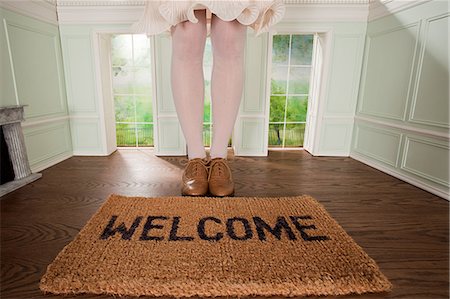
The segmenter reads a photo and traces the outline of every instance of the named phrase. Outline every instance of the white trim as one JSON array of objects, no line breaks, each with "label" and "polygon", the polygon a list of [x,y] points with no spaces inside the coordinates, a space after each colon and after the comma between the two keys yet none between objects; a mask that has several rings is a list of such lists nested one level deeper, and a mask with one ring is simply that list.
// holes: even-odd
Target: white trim
[{"label": "white trim", "polygon": [[93,50],[94,66],[94,75],[96,79],[94,83],[98,99],[99,107],[99,122],[102,140],[101,139],[102,150],[105,155],[109,155],[107,148],[107,139],[106,141],[107,136],[106,131],[104,103],[103,89],[102,82],[101,68],[100,63],[101,63],[100,54],[99,36],[102,33],[97,30],[92,30],[91,35],[92,46]]},{"label": "white trim", "polygon": [[355,115],[354,119],[377,124],[403,130],[414,133],[422,134],[427,135],[434,137],[438,137],[443,138],[450,139],[450,134],[443,132],[438,132],[431,130],[413,127],[394,123],[384,121],[365,117],[359,115]]},{"label": "white trim", "polygon": [[[15,98],[17,106],[18,105],[20,105],[18,95],[15,71],[14,70],[14,65],[12,55],[11,46],[9,36],[8,28],[6,19],[4,17],[3,22],[5,33],[5,37],[7,45],[8,52],[8,56],[11,68],[12,78],[14,89]],[[1,6],[1,1],[0,4]]]},{"label": "white trim", "polygon": [[109,155],[106,155],[102,152],[95,151],[95,149],[89,150],[91,149],[86,149],[82,150],[74,150],[73,152],[73,156],[107,156]]},{"label": "white trim", "polygon": [[[140,4],[141,1],[130,2],[126,1],[67,1],[62,5],[57,5],[59,24],[131,24],[138,20],[142,13],[144,4]],[[324,22],[345,21],[350,22],[354,21],[359,22],[367,22],[369,11],[369,4],[365,1],[296,1],[298,2],[286,4],[286,12],[281,23],[288,22]]]},{"label": "white trim", "polygon": [[24,127],[30,127],[38,125],[43,124],[60,121],[65,120],[69,120],[69,115],[64,115],[66,116],[55,117],[51,118],[43,119],[32,121],[28,121],[26,120],[21,123],[21,126]]},{"label": "white trim", "polygon": [[[241,114],[238,116],[242,119],[247,118],[259,118],[263,117],[264,129],[263,142],[263,146],[262,151],[266,157],[268,154],[269,147],[268,142],[269,144],[270,121],[269,123],[270,117],[271,91],[272,69],[273,40],[273,36],[279,32],[270,31],[267,36],[266,50],[267,56],[266,54],[265,87],[266,87],[264,92],[265,102],[265,108],[264,115],[251,115]],[[242,135],[242,128],[241,128],[236,135]],[[234,144],[234,135],[231,140]],[[239,136],[239,141],[241,141],[241,137],[243,136]],[[240,149],[242,146],[240,143],[239,145]],[[288,90],[285,91],[288,92]]]},{"label": "white trim", "polygon": [[[39,172],[50,167],[59,163],[75,155],[71,152],[61,155],[58,155],[56,159],[51,159],[47,161],[47,162],[36,167],[31,166],[32,172]],[[35,163],[38,164],[40,163]]]},{"label": "white trim", "polygon": [[35,1],[27,0],[18,1],[8,0],[2,0],[0,3],[0,7],[21,14],[37,19],[41,21],[53,24],[58,26],[58,22],[56,10],[56,5],[52,4],[50,0],[33,0]]},{"label": "white trim", "polygon": [[131,24],[139,19],[142,13],[143,7],[126,5],[128,6],[64,6],[62,7],[58,6],[57,9],[59,24],[108,24],[112,25],[117,24]]},{"label": "white trim", "polygon": [[390,168],[376,163],[370,160],[362,155],[352,151],[350,154],[350,157],[365,164],[381,171],[385,173],[393,176],[408,183],[425,190],[431,193],[450,201],[450,194],[446,193],[439,189],[431,185],[425,183],[414,178],[408,176]]},{"label": "white trim", "polygon": [[72,119],[97,119],[101,118],[97,115],[81,115],[78,114],[74,115],[69,115],[69,118]]},{"label": "white trim", "polygon": [[390,0],[385,0],[383,1],[377,0],[371,2],[369,6],[369,10],[368,21],[370,22],[381,18],[413,7],[430,1],[432,0],[396,0],[398,1]]},{"label": "white trim", "polygon": [[[50,2],[57,2],[57,6],[121,6],[125,5],[132,6],[144,6],[147,0],[43,0]],[[284,0],[284,4],[308,4],[312,5],[321,4],[369,4],[370,0]]]},{"label": "white trim", "polygon": [[318,84],[319,89],[317,91],[317,108],[316,113],[312,116],[315,120],[316,126],[313,138],[314,139],[313,143],[311,147],[311,155],[320,155],[320,142],[322,127],[324,123],[323,119],[326,109],[330,76],[332,64],[332,50],[334,46],[334,42],[335,34],[331,28],[329,31],[319,33],[318,41],[322,44],[321,69],[320,71],[321,75]]},{"label": "white trim", "polygon": [[438,184],[443,185],[448,189],[450,186],[449,182],[444,179],[432,175],[422,171],[418,169],[411,168],[407,166],[409,150],[411,142],[421,143],[433,147],[443,149],[448,152],[449,148],[448,144],[446,145],[440,143],[422,139],[410,136],[405,136],[404,146],[401,161],[400,168],[404,171],[423,178],[434,182]]},{"label": "white trim", "polygon": [[125,5],[132,6],[144,6],[146,1],[147,0],[56,0],[57,2],[57,6],[121,6]]},{"label": "white trim", "polygon": [[367,22],[369,11],[369,4],[350,4],[333,2],[333,4],[286,4],[286,10],[284,18],[279,23],[292,22],[337,22],[341,21],[352,22]]}]

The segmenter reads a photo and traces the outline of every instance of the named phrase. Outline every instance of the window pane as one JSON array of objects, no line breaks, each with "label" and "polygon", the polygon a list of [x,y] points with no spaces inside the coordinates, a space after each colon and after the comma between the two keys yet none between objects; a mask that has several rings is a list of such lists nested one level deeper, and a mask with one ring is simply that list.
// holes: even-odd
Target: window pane
[{"label": "window pane", "polygon": [[204,105],[204,110],[203,119],[204,123],[203,128],[203,140],[204,146],[211,147],[212,131],[212,102],[213,100],[211,94],[211,79],[213,67],[213,59],[212,46],[210,36],[206,40],[203,61],[204,78],[205,82]]},{"label": "window pane", "polygon": [[149,66],[150,64],[150,43],[148,37],[144,34],[135,34],[134,36],[133,34],[133,39],[134,45],[133,43],[134,57],[134,65],[139,66]]},{"label": "window pane", "polygon": [[131,70],[131,68],[113,67],[113,92],[116,94],[132,94],[133,92],[133,73]]},{"label": "window pane", "polygon": [[270,103],[270,115],[269,122],[282,122],[284,121],[285,109],[286,96],[271,96]]},{"label": "window pane", "polygon": [[112,43],[112,66],[132,66],[132,44],[131,35],[114,35],[111,41]]},{"label": "window pane", "polygon": [[116,121],[119,122],[134,122],[135,120],[134,103],[133,96],[115,96],[114,99],[115,109],[115,113]]},{"label": "window pane", "polygon": [[147,96],[135,96],[136,100],[136,121],[139,122],[153,122],[152,109],[152,105],[151,98]]},{"label": "window pane", "polygon": [[133,124],[124,124],[116,123],[117,146],[131,146],[135,147],[136,145],[135,129],[135,125]]},{"label": "window pane", "polygon": [[151,73],[150,68],[144,67],[139,67],[135,69],[134,80],[134,92],[137,94],[142,94],[151,95]]},{"label": "window pane", "polygon": [[312,61],[313,41],[313,35],[292,35],[292,39],[291,62],[290,60],[291,65],[311,65]]},{"label": "window pane", "polygon": [[270,146],[274,146],[278,147],[282,146],[283,133],[283,129],[284,125],[282,124],[270,124],[269,122],[269,128],[268,145]]},{"label": "window pane", "polygon": [[289,45],[290,35],[274,35],[273,37],[272,58],[272,63],[275,64],[282,64],[287,65],[288,63],[289,49]]},{"label": "window pane", "polygon": [[204,103],[204,122],[211,122],[212,118],[211,113],[211,101],[210,92],[208,91],[205,96]]},{"label": "window pane", "polygon": [[287,109],[286,121],[288,122],[301,121],[306,121],[306,117],[308,101],[308,97],[306,96],[289,96],[288,98]]},{"label": "window pane", "polygon": [[138,146],[152,146],[153,144],[153,124],[136,124],[137,131],[138,135]]},{"label": "window pane", "polygon": [[287,83],[287,79],[288,67],[286,66],[281,67],[279,66],[274,66],[272,67],[271,88],[271,94],[286,94]]},{"label": "window pane", "polygon": [[286,124],[285,146],[286,147],[296,147],[303,146],[304,138],[305,124]]},{"label": "window pane", "polygon": [[203,138],[204,146],[211,146],[210,142],[211,138],[211,128],[210,124],[204,124],[203,127]]},{"label": "window pane", "polygon": [[309,90],[309,83],[311,67],[291,67],[290,70],[289,90],[289,94],[308,94]]}]

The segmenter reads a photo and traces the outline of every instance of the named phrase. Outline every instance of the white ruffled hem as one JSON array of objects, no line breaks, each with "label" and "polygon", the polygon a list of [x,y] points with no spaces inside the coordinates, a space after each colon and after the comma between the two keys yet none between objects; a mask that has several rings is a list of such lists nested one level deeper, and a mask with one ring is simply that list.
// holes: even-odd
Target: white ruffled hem
[{"label": "white ruffled hem", "polygon": [[[273,25],[277,23],[284,17],[285,11],[285,6],[282,0],[186,0],[182,1],[178,0],[147,0],[144,11],[139,20],[131,25],[131,29],[132,33],[143,33],[149,36],[167,32],[170,34],[171,28],[180,22],[188,20],[193,23],[197,23],[198,21],[194,14],[194,10],[206,8],[221,19],[225,21],[230,21],[235,19],[244,25],[250,26],[254,31],[256,36],[268,31]],[[208,37],[210,34],[210,27],[208,23]]]}]

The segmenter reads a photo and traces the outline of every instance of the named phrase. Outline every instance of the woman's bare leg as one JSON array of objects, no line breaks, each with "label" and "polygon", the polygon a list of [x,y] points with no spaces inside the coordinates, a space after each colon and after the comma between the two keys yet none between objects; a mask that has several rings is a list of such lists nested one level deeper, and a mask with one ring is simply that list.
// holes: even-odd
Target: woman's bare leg
[{"label": "woman's bare leg", "polygon": [[247,26],[243,25],[236,20],[230,21],[224,21],[212,13],[211,26],[211,39],[213,54],[213,65],[211,83],[211,100],[212,110],[213,130],[212,134],[213,138],[210,153],[211,159],[216,157],[227,158],[227,147],[236,119],[242,97],[244,78],[244,54],[247,32]]},{"label": "woman's bare leg", "polygon": [[194,12],[199,21],[198,23],[193,23],[189,21],[181,22],[171,28],[172,45],[171,78],[172,92],[175,106],[182,130],[187,143],[188,159],[199,158],[206,158],[206,153],[203,141],[204,90],[203,58],[207,32],[206,23],[206,10],[195,10]]}]

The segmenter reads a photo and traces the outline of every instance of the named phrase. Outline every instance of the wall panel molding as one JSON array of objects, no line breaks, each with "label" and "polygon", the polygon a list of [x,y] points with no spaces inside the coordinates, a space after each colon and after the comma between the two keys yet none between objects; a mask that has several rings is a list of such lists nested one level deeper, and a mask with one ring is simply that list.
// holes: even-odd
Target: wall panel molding
[{"label": "wall panel molding", "polygon": [[[357,113],[359,114],[400,121],[406,120],[406,108],[412,93],[414,73],[417,53],[419,44],[418,40],[420,29],[420,21],[414,22],[398,26],[377,32],[368,32],[366,39],[366,46],[362,76],[361,77],[361,87],[359,93],[359,99],[357,107]],[[379,40],[380,45],[375,44],[376,39],[385,38],[391,34],[398,33],[403,30],[409,30],[403,33],[405,39],[410,39],[411,44],[409,48],[410,51],[407,55],[407,46],[404,40],[401,44],[405,48],[400,51],[400,45],[395,46],[390,42],[384,41],[385,45]],[[394,89],[397,94],[391,96],[389,103],[394,103],[399,102],[396,108],[391,105],[383,105],[378,101],[366,97],[376,95],[377,99],[387,101],[386,95],[378,93],[385,92],[383,93],[393,92]],[[384,109],[389,107],[391,112],[394,107],[395,112],[389,113],[386,111],[374,111],[372,107],[367,107],[368,104],[373,104],[375,103]],[[399,90],[397,83],[393,86],[393,80],[398,78],[403,79],[401,94],[398,94]],[[405,74],[399,73],[392,75],[393,70],[386,69],[393,65],[397,65],[394,71],[400,71],[405,70]],[[389,51],[388,55],[381,55],[378,52],[382,50],[386,51],[386,43],[393,51]],[[398,67],[397,63],[403,59],[407,66]],[[379,56],[391,59],[383,64],[382,64]],[[378,73],[373,71],[378,66]],[[394,99],[402,99],[401,103]],[[399,35],[393,40],[398,41]],[[373,55],[380,55],[374,59]],[[392,90],[386,90],[388,86]],[[395,50],[397,53],[391,53]],[[409,36],[412,32],[414,35]],[[367,72],[370,68],[370,73]]]},{"label": "wall panel molding", "polygon": [[72,148],[69,124],[68,119],[59,119],[52,122],[35,124],[31,126],[24,126],[23,128],[27,151],[32,171],[40,171],[72,156]]},{"label": "wall panel molding", "polygon": [[353,142],[352,150],[383,163],[388,166],[396,168],[400,160],[402,133],[385,129],[380,127],[371,127],[358,123],[354,123],[356,124]]},{"label": "wall panel molding", "polygon": [[[67,108],[65,87],[60,44],[59,41],[59,31],[54,27],[50,25],[41,25],[37,20],[28,20],[25,16],[5,14],[3,21],[7,42],[6,44],[8,51],[9,60],[11,64],[11,71],[16,91],[17,103],[29,105],[25,107],[25,117],[28,119],[43,119],[67,114]],[[30,54],[28,49],[34,49]],[[43,70],[38,67],[47,68]],[[40,103],[35,105],[35,101]]]},{"label": "wall panel molding", "polygon": [[450,135],[449,132],[440,132],[432,130],[422,128],[418,127],[409,126],[405,124],[396,123],[380,119],[372,118],[367,117],[359,115],[356,115],[354,119],[358,121],[360,120],[366,122],[384,126],[389,128],[398,129],[408,132],[420,134],[425,135],[427,135],[431,137],[442,138],[450,139]]},{"label": "wall panel molding", "polygon": [[[449,148],[448,144],[440,143],[411,136],[405,136],[405,143],[402,160],[400,167],[401,169],[410,173],[444,186],[450,187],[448,173],[439,173],[446,168],[441,165],[449,165]],[[429,156],[433,159],[427,159],[426,163],[422,162],[424,156]],[[416,155],[420,155],[420,158],[412,157],[414,149],[416,151]]]},{"label": "wall panel molding", "polygon": [[[331,64],[329,71],[334,80],[332,80],[329,84],[327,95],[326,115],[341,115],[353,117],[357,101],[358,93],[358,87],[362,57],[364,34],[335,34],[331,51],[335,56],[345,58],[347,59],[334,59]],[[343,70],[350,70],[345,75],[336,73],[333,72],[337,69],[337,73]]]},{"label": "wall panel molding", "polygon": [[66,56],[64,63],[66,77],[67,91],[67,95],[69,111],[71,115],[79,113],[84,114],[90,113],[96,115],[98,112],[98,105],[95,93],[94,82],[95,78],[94,67],[91,62],[92,56],[90,35],[76,34],[68,34],[62,36],[62,44]]},{"label": "wall panel molding", "polygon": [[[407,120],[412,123],[422,124],[444,128],[450,128],[448,111],[450,106],[448,102],[449,96],[448,84],[449,80],[449,71],[444,67],[449,65],[448,47],[440,49],[439,46],[442,42],[440,36],[443,34],[448,34],[448,20],[450,13],[446,13],[423,20],[424,25],[423,32],[421,39],[421,49],[419,53],[415,83],[412,96],[410,113]],[[434,22],[447,22],[440,28],[441,32],[435,32],[434,36],[430,32],[430,25]],[[434,80],[422,81],[423,77],[427,78],[426,75],[434,77]],[[418,116],[419,112],[417,106],[421,103],[422,117]],[[433,37],[435,38],[434,42],[429,39]],[[441,120],[433,119],[433,117],[442,119]],[[447,108],[443,108],[446,104]]]},{"label": "wall panel molding", "polygon": [[379,163],[375,160],[369,158],[356,152],[352,152],[350,156],[352,158],[363,163],[399,179],[403,181],[411,184],[438,196],[450,201],[450,196],[448,192],[449,191],[434,185],[428,183],[423,180],[418,179],[401,172],[396,169],[389,167]]}]

